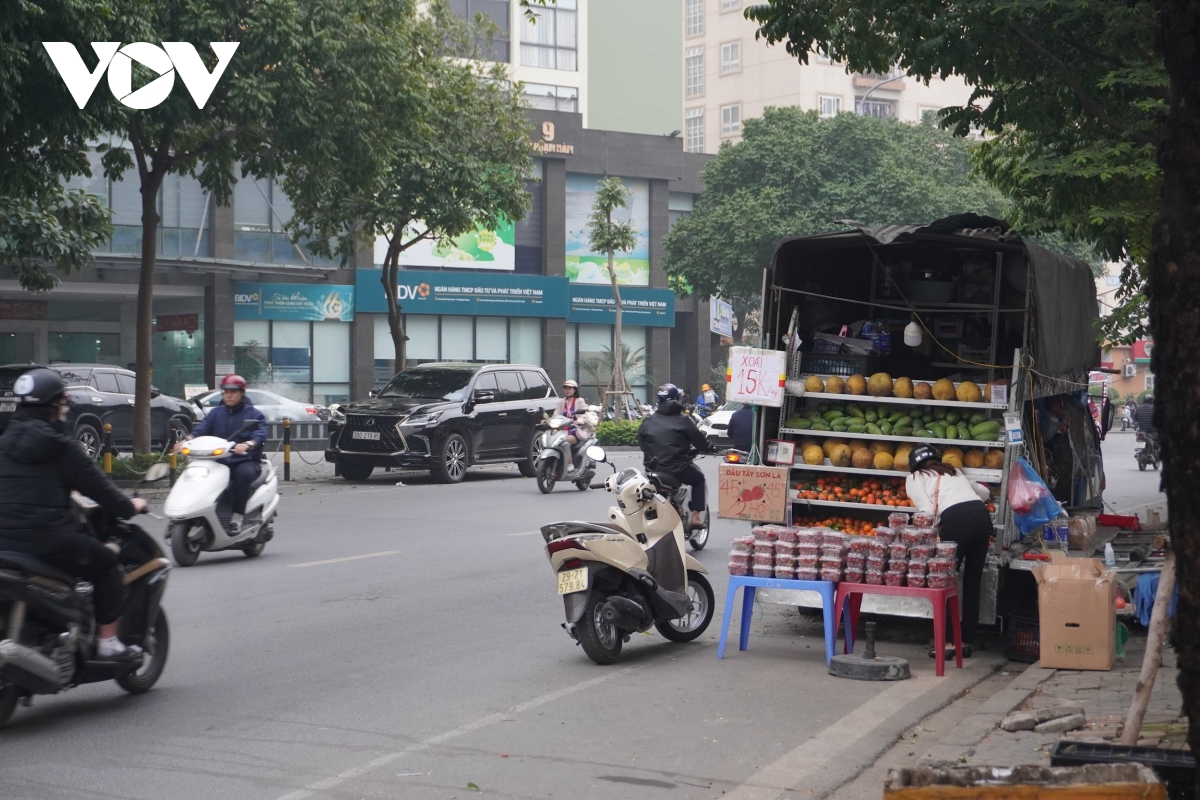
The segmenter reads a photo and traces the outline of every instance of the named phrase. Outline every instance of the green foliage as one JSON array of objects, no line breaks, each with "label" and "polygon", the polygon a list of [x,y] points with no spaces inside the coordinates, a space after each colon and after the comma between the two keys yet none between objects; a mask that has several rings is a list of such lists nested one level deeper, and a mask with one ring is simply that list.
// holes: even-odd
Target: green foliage
[{"label": "green foliage", "polygon": [[975,88],[967,104],[942,110],[941,123],[961,136],[978,127],[996,135],[976,151],[974,166],[1012,200],[1005,216],[1024,234],[1059,232],[1076,241],[1095,242],[1102,257],[1123,263],[1120,312],[1104,320],[1103,338],[1126,341],[1144,334],[1141,321],[1146,315],[1145,269],[1162,176],[1154,157],[1167,102],[1167,72],[1155,38],[1155,4],[1147,0],[1084,2],[1049,0],[1002,0],[991,3],[887,0],[832,4],[816,0],[772,0],[748,9],[746,15],[760,24],[758,35],[771,43],[785,42],[788,52],[805,64],[814,52],[845,62],[850,70],[884,72],[896,66],[917,80],[959,75]]},{"label": "green foliage", "polygon": [[736,144],[723,143],[716,158],[703,169],[704,190],[693,214],[678,221],[665,239],[667,273],[691,286],[698,296],[753,297],[761,291],[762,275],[780,238],[844,229],[838,221],[848,219],[870,225],[903,222],[927,222],[956,212],[1000,213],[1003,196],[970,174],[967,143],[931,126],[913,126],[886,119],[845,114],[829,119],[791,107],[766,109],[762,118],[745,120],[742,141]]},{"label": "green foliage", "polygon": [[[160,453],[151,453],[147,454],[136,454],[125,457],[114,456],[112,460],[113,471],[111,476],[113,480],[126,481],[134,481],[142,479],[149,467],[156,463],[167,463],[167,456]],[[182,456],[177,456],[177,469],[180,473],[186,468],[189,458]],[[103,468],[103,454],[97,458],[97,464]],[[166,486],[166,480],[156,485]]]},{"label": "green foliage", "polygon": [[605,252],[611,257],[614,252],[628,252],[636,246],[636,228],[631,220],[613,220],[615,210],[627,207],[633,192],[624,186],[619,177],[608,177],[601,180],[587,225],[587,231],[591,248],[595,252]]},{"label": "green foliage", "polygon": [[617,420],[613,421],[601,421],[597,427],[597,442],[603,446],[637,446],[637,433],[642,420]]},{"label": "green foliage", "polygon": [[69,191],[57,185],[51,185],[33,195],[0,194],[0,265],[12,266],[23,289],[31,291],[47,291],[57,286],[58,278],[45,267],[51,264],[64,273],[89,267],[94,261],[92,251],[111,236],[111,214],[98,199],[81,191]]},{"label": "green foliage", "polygon": [[[629,386],[644,381],[654,383],[653,379],[647,372],[647,359],[643,348],[632,349],[623,342],[620,363],[620,368]],[[580,360],[578,365],[598,386],[604,386],[613,371],[613,352],[611,348],[604,347],[600,356]]]}]

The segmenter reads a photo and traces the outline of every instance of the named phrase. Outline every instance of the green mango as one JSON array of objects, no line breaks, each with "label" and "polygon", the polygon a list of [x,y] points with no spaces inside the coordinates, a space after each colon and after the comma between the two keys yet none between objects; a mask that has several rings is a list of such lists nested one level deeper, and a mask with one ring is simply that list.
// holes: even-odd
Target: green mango
[{"label": "green mango", "polygon": [[907,427],[911,428],[913,421],[911,417],[906,415],[901,417],[893,423],[894,428]]},{"label": "green mango", "polygon": [[966,440],[971,438],[971,433],[965,422],[960,422],[955,426],[958,433],[958,438]]},{"label": "green mango", "polygon": [[795,429],[808,429],[811,425],[811,421],[802,417],[790,417],[785,422],[785,427]]},{"label": "green mango", "polygon": [[830,426],[824,422],[813,422],[811,426],[812,430],[821,431],[825,431],[827,432],[831,430]]},{"label": "green mango", "polygon": [[848,425],[847,425],[839,419],[834,421],[831,425],[833,431],[836,432],[843,433],[848,431]]},{"label": "green mango", "polygon": [[865,414],[864,410],[860,407],[856,405],[852,405],[849,410],[851,415],[858,418],[864,418]]},{"label": "green mango", "polygon": [[944,420],[947,415],[947,410],[940,408],[934,410],[933,415],[935,420]]},{"label": "green mango", "polygon": [[972,438],[976,441],[981,441],[991,442],[999,440],[999,432],[993,432],[985,431],[977,434],[973,434]]},{"label": "green mango", "polygon": [[913,436],[923,438],[934,438],[934,432],[926,428],[917,428],[913,430]]},{"label": "green mango", "polygon": [[958,430],[956,426],[951,425],[947,425],[945,429],[945,433],[943,437],[941,437],[949,440],[953,440],[958,438]]},{"label": "green mango", "polygon": [[891,423],[887,421],[881,421],[878,426],[881,431],[883,435],[891,435],[893,428]]},{"label": "green mango", "polygon": [[822,413],[826,412],[830,407],[829,403],[825,402],[820,402],[817,406],[818,412]]},{"label": "green mango", "polygon": [[826,412],[821,416],[827,421],[832,421],[842,417],[843,416],[843,412],[837,409],[832,409]]},{"label": "green mango", "polygon": [[998,433],[1000,425],[999,421],[992,420],[981,422],[971,426],[970,430],[973,435],[984,433],[988,433],[993,436]]},{"label": "green mango", "polygon": [[872,410],[865,412],[864,419],[869,423],[873,423],[878,420],[878,416],[876,412]]},{"label": "green mango", "polygon": [[969,421],[970,425],[974,426],[983,422],[986,421],[986,415],[982,412],[976,412],[970,415]]},{"label": "green mango", "polygon": [[945,424],[940,422],[936,422],[931,426],[931,430],[935,438],[942,439],[946,438],[945,434],[946,428]]},{"label": "green mango", "polygon": [[847,427],[847,432],[854,433],[866,433],[866,423],[859,424],[851,423]]},{"label": "green mango", "polygon": [[912,436],[914,429],[910,426],[898,426],[892,429],[892,434],[899,436]]},{"label": "green mango", "polygon": [[960,417],[959,412],[952,410],[946,411],[945,419],[947,423],[955,424],[959,421]]},{"label": "green mango", "polygon": [[872,423],[868,423],[866,427],[868,433],[875,435],[881,435],[884,433],[879,426]]}]

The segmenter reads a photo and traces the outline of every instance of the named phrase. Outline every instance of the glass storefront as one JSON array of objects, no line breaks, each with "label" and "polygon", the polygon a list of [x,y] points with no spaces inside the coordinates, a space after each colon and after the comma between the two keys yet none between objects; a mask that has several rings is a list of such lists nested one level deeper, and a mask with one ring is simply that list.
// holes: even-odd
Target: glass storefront
[{"label": "glass storefront", "polygon": [[18,332],[16,333],[0,333],[0,364],[6,364],[30,362],[34,360],[35,348],[34,333]]},{"label": "glass storefront", "polygon": [[73,333],[51,332],[48,335],[48,358],[52,362],[97,363],[103,364],[121,365],[120,354],[120,333]]},{"label": "glass storefront", "polygon": [[[611,352],[613,344],[613,327],[609,325],[600,325],[567,323],[566,328],[566,348],[567,376],[579,382],[581,395],[591,402],[598,402],[601,390],[607,385],[611,364]],[[627,376],[637,399],[647,403],[653,379],[646,374],[647,327],[622,325],[623,346],[630,351],[630,360],[627,364]]]},{"label": "glass storefront", "polygon": [[307,322],[298,321],[237,320],[234,327],[235,349],[235,369],[254,387],[279,394],[301,402],[312,402],[324,405],[348,400],[350,393],[350,323],[338,321]]},{"label": "glass storefront", "polygon": [[[409,365],[439,361],[464,361],[476,363],[516,363],[541,365],[542,321],[534,318],[466,316],[405,315],[404,322],[407,337],[407,360]],[[376,315],[374,325],[375,384],[380,386],[393,375],[395,349],[385,315]]]},{"label": "glass storefront", "polygon": [[178,331],[156,332],[152,337],[152,354],[154,366],[153,383],[162,393],[185,399],[185,386],[190,385],[206,385],[204,362],[204,339],[203,317],[197,316],[198,327],[194,332]]}]

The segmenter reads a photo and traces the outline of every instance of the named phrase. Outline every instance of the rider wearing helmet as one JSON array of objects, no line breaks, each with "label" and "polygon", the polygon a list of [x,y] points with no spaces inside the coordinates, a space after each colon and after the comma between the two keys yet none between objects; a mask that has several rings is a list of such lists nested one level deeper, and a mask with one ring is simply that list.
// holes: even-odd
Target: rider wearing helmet
[{"label": "rider wearing helmet", "polygon": [[570,446],[567,450],[568,458],[567,471],[573,470],[573,457],[574,447],[580,440],[583,435],[579,429],[578,418],[588,412],[587,402],[579,395],[579,384],[574,380],[566,380],[563,384],[563,398],[560,402],[558,412],[572,421],[567,427],[567,440]]},{"label": "rider wearing helmet", "polygon": [[701,390],[697,398],[697,405],[709,413],[716,410],[719,403],[719,397],[709,384],[706,383],[702,385]]},{"label": "rider wearing helmet", "polygon": [[1154,399],[1152,394],[1147,393],[1141,403],[1136,409],[1134,413],[1138,430],[1144,433],[1148,436],[1156,436],[1157,432],[1154,423]]},{"label": "rider wearing helmet", "polygon": [[[231,453],[219,460],[230,468],[230,496],[232,513],[240,518],[245,512],[246,504],[250,497],[250,487],[261,471],[262,448],[267,434],[265,416],[245,397],[247,384],[240,375],[232,374],[222,379],[220,386],[222,390],[222,404],[210,411],[190,435],[176,445],[176,451],[181,450],[185,441],[202,436],[214,436],[237,442]],[[236,535],[240,531],[239,520],[221,519],[230,535]],[[260,424],[253,430],[243,432],[242,427],[247,420],[257,420]]]},{"label": "rider wearing helmet", "polygon": [[[658,407],[656,412],[643,420],[638,428],[638,443],[644,455],[645,467],[673,476],[691,487],[690,509],[692,527],[703,526],[702,513],[706,507],[704,474],[692,462],[690,452],[693,447],[701,453],[713,452],[712,445],[696,424],[682,414],[683,406],[679,401],[680,391],[674,384],[665,384],[657,390]],[[651,466],[652,459],[657,461],[656,467]]]},{"label": "rider wearing helmet", "polygon": [[56,371],[38,367],[21,375],[12,387],[20,405],[0,439],[0,550],[26,554],[92,584],[94,608],[99,637],[95,656],[103,659],[118,658],[130,653],[116,636],[124,591],[117,552],[80,531],[70,498],[73,490],[93,500],[112,517],[126,519],[145,512],[146,500],[128,497],[115,486],[64,428],[66,404],[65,385]]},{"label": "rider wearing helmet", "polygon": [[968,479],[953,465],[942,462],[936,449],[927,444],[920,444],[909,453],[910,475],[906,480],[906,491],[916,510],[934,515],[941,541],[956,541],[958,566],[964,565],[961,631],[964,657],[969,657],[978,629],[982,577],[992,532],[992,520],[985,503],[991,497],[987,487]]}]

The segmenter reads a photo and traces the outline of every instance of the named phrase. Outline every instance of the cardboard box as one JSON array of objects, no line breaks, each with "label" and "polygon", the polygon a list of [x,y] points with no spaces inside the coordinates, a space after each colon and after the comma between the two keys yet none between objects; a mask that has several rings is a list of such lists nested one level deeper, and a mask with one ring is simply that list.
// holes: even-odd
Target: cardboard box
[{"label": "cardboard box", "polygon": [[1033,571],[1038,587],[1040,626],[1040,655],[1042,667],[1075,670],[1109,670],[1115,658],[1115,617],[1114,594],[1116,575],[1105,568],[1101,560],[1084,558],[1059,558],[1047,565],[1035,567]]}]

